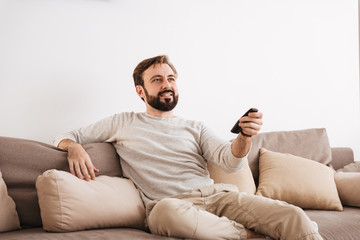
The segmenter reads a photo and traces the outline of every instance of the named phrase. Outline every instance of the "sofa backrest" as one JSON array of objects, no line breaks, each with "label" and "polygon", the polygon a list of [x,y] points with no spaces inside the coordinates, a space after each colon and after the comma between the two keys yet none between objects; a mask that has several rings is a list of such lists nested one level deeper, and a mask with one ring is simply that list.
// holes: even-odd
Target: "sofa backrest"
[{"label": "sofa backrest", "polygon": [[[4,137],[0,137],[0,171],[2,172],[3,178],[8,188],[8,192],[15,202],[21,225],[24,227],[37,227],[42,226],[40,212],[35,184],[37,177],[47,170],[54,169],[69,171],[67,159],[67,153],[59,149],[47,144],[35,141],[22,139]],[[87,144],[84,147],[89,154],[93,164],[101,171],[96,175],[122,176],[122,173],[118,156],[112,144],[106,143]]]}]

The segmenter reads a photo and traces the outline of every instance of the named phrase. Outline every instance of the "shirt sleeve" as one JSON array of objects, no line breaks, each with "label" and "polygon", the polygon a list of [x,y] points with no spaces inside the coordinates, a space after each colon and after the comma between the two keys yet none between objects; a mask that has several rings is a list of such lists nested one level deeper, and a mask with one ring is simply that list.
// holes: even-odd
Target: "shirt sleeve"
[{"label": "shirt sleeve", "polygon": [[226,172],[232,172],[240,170],[244,165],[247,161],[248,153],[245,157],[239,158],[235,157],[232,153],[231,146],[232,142],[224,140],[220,138],[212,131],[206,126],[203,126],[201,133],[201,143],[200,143],[204,158],[208,161],[214,164],[222,169]]},{"label": "shirt sleeve", "polygon": [[53,142],[53,145],[57,147],[62,140],[66,139],[70,139],[78,143],[83,144],[102,142],[112,142],[116,141],[116,135],[119,130],[121,126],[121,115],[117,114],[112,116],[101,120],[86,127],[80,128],[57,136]]}]

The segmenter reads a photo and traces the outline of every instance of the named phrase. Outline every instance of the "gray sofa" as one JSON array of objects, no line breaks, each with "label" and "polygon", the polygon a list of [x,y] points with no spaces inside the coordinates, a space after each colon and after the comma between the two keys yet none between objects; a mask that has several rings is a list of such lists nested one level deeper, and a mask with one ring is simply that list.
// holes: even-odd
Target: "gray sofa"
[{"label": "gray sofa", "polygon": [[[66,158],[67,153],[50,145],[30,140],[5,137],[0,137],[0,169],[8,189],[9,196],[14,200],[22,229],[0,233],[0,239],[32,239],[36,240],[51,239],[150,239],[174,239],[154,235],[146,231],[130,228],[119,228],[93,229],[64,233],[51,233],[43,230],[35,183],[38,176],[49,169],[55,169],[68,171],[68,166]],[[308,129],[306,130],[262,133],[253,138],[253,145],[248,158],[252,174],[257,183],[259,175],[259,148],[264,147],[273,151],[288,153],[308,158],[331,166],[336,170],[354,162],[353,151],[349,148],[330,148],[325,129]],[[319,231],[325,240],[335,240],[344,239],[348,240],[360,238],[360,208],[345,206],[343,211],[316,210],[304,209],[309,217],[319,225]],[[122,176],[119,158],[112,144],[106,143],[87,144],[85,148],[92,159],[95,166],[101,170],[100,174],[112,176]]]}]

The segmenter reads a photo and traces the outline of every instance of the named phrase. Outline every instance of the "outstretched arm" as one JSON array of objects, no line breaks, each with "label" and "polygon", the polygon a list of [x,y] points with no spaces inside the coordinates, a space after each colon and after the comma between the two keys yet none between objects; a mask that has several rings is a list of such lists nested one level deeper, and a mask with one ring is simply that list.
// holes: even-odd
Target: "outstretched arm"
[{"label": "outstretched arm", "polygon": [[251,145],[251,137],[257,134],[260,130],[263,123],[262,120],[262,113],[260,112],[253,112],[246,116],[242,117],[240,120],[239,126],[241,127],[244,134],[238,134],[237,138],[233,141],[231,149],[234,156],[239,158],[243,157],[247,155],[250,149]]},{"label": "outstretched arm", "polygon": [[81,179],[85,179],[87,181],[91,180],[90,179],[94,180],[95,178],[95,172],[99,172],[99,171],[93,164],[88,154],[82,146],[78,143],[70,139],[64,139],[58,144],[58,148],[59,148],[68,152],[68,156],[67,157],[69,165],[70,172],[74,175]]}]

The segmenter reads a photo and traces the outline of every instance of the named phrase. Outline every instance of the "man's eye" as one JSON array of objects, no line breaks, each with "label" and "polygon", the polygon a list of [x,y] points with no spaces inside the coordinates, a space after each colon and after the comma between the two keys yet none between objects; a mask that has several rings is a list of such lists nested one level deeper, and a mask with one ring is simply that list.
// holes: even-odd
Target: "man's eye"
[{"label": "man's eye", "polygon": [[176,78],[169,78],[169,81],[173,81],[174,83],[175,79]]},{"label": "man's eye", "polygon": [[162,80],[160,78],[156,78],[155,77],[154,81],[158,82]]}]

